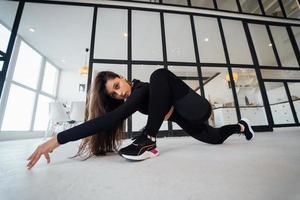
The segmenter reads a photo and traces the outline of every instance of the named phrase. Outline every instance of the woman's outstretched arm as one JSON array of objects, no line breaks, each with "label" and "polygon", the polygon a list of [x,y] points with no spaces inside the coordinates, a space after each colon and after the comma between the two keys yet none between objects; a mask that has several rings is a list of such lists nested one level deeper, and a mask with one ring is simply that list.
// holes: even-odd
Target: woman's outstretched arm
[{"label": "woman's outstretched arm", "polygon": [[61,132],[44,143],[38,146],[34,152],[27,160],[29,160],[27,166],[30,170],[36,163],[43,154],[49,164],[50,158],[49,153],[51,152],[60,145],[63,144],[90,136],[102,130],[110,130],[114,127],[122,120],[123,120],[137,111],[143,99],[147,97],[147,94],[149,90],[148,84],[144,83],[139,83],[140,85],[136,87],[132,93],[123,104],[116,109],[104,115],[87,121],[79,125],[69,129]]},{"label": "woman's outstretched arm", "polygon": [[79,125],[64,131],[58,133],[57,138],[59,144],[64,144],[68,142],[73,141],[90,136],[100,131],[106,131],[110,130],[114,127],[121,121],[125,119],[137,111],[142,101],[146,96],[149,90],[148,85],[140,82],[141,86],[136,88],[135,88],[131,95],[127,99],[123,104],[116,109],[104,115],[87,121]]}]

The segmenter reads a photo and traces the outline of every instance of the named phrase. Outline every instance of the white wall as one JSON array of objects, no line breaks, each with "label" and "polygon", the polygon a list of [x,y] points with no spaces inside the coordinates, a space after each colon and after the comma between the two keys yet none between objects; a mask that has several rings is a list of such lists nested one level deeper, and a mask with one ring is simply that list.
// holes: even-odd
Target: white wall
[{"label": "white wall", "polygon": [[72,101],[85,101],[86,99],[86,91],[84,92],[80,92],[79,89],[79,84],[87,84],[87,76],[80,76],[79,69],[77,70],[62,70],[59,82],[57,99],[61,101],[69,103]]}]

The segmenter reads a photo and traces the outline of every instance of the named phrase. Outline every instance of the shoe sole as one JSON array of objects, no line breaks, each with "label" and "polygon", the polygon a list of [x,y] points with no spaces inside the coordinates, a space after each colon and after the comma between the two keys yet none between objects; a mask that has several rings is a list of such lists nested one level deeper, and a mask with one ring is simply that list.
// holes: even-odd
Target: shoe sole
[{"label": "shoe sole", "polygon": [[249,139],[249,141],[253,139],[255,134],[248,119],[246,118],[242,118],[241,121],[247,122],[246,123],[248,126],[248,128],[250,132],[252,135],[251,139]]},{"label": "shoe sole", "polygon": [[145,160],[146,159],[155,157],[159,155],[159,152],[156,148],[149,151],[146,151],[142,154],[138,156],[134,156],[122,154],[120,155],[125,158],[125,159],[137,161]]}]

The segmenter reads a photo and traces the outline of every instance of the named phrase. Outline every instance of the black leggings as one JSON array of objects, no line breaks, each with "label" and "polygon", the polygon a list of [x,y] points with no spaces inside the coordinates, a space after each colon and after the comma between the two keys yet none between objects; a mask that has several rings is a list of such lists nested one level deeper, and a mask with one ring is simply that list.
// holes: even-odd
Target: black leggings
[{"label": "black leggings", "polygon": [[207,121],[211,113],[211,107],[208,101],[194,91],[184,82],[169,70],[161,68],[155,71],[151,74],[150,81],[149,106],[147,123],[144,131],[148,134],[155,137],[164,120],[165,116],[171,108],[171,106],[174,106],[173,114],[170,116],[169,120],[176,123],[188,134],[200,141],[212,144],[221,144],[232,134],[240,132],[240,126],[237,124],[223,126],[219,128],[214,128],[209,125]]}]

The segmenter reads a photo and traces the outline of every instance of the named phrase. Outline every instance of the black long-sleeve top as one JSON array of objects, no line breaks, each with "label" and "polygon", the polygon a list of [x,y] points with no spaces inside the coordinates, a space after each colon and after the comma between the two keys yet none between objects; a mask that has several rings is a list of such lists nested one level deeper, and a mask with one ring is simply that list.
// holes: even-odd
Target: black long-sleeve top
[{"label": "black long-sleeve top", "polygon": [[64,131],[58,133],[57,138],[59,144],[64,144],[68,142],[73,141],[90,136],[96,133],[101,130],[106,131],[110,130],[114,127],[121,121],[125,119],[134,113],[134,112],[139,111],[144,114],[148,114],[149,83],[145,82],[140,82],[142,81],[133,78],[132,85],[132,89],[131,94],[126,100],[123,104],[114,110],[104,115],[87,121],[79,125]]}]

